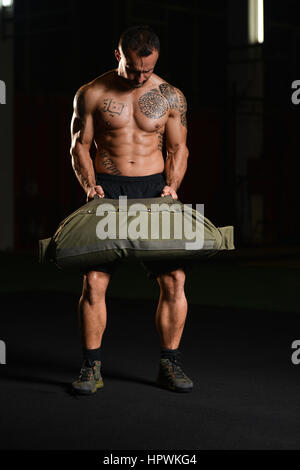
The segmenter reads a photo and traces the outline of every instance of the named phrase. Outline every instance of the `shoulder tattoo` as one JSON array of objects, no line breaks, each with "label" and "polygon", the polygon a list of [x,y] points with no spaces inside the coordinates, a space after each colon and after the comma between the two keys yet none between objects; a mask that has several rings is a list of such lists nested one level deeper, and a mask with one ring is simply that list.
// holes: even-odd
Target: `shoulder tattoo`
[{"label": "shoulder tattoo", "polygon": [[163,96],[168,100],[169,106],[172,109],[176,109],[179,111],[180,115],[181,124],[185,127],[187,127],[186,113],[187,109],[187,105],[185,97],[181,91],[166,83],[162,83],[159,87],[160,90]]},{"label": "shoulder tattoo", "polygon": [[161,93],[167,100],[171,109],[175,109],[178,108],[179,104],[178,102],[178,98],[175,90],[174,87],[166,83],[162,83],[159,87]]}]

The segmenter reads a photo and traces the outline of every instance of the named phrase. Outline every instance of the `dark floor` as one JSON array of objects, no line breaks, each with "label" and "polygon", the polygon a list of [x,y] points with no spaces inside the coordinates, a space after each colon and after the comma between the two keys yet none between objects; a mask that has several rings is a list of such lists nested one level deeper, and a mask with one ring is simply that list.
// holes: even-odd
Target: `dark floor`
[{"label": "dark floor", "polygon": [[300,338],[300,318],[299,314],[235,308],[216,308],[191,305],[182,344],[183,360],[186,371],[195,381],[195,390],[190,394],[177,394],[157,388],[154,383],[158,365],[159,345],[154,324],[155,301],[151,300],[108,300],[109,321],[103,343],[103,372],[105,388],[92,397],[75,397],[69,393],[69,384],[79,371],[81,360],[76,313],[78,295],[55,292],[1,293],[1,327],[0,338],[7,343],[7,365],[0,365],[1,384],[0,393],[0,449],[122,449],[234,449],[300,449],[300,366],[291,364],[292,341]]}]

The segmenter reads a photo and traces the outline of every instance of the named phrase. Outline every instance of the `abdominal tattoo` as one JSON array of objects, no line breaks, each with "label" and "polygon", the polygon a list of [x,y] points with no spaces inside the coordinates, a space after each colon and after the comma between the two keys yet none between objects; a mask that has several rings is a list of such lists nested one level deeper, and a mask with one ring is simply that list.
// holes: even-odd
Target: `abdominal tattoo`
[{"label": "abdominal tattoo", "polygon": [[102,159],[103,166],[108,170],[109,170],[111,174],[116,175],[122,175],[121,171],[117,168],[115,164],[109,155],[106,151],[104,151],[100,153],[100,156]]},{"label": "abdominal tattoo", "polygon": [[155,132],[158,134],[158,148],[161,152],[163,149],[163,136],[164,136],[163,132],[159,131]]}]

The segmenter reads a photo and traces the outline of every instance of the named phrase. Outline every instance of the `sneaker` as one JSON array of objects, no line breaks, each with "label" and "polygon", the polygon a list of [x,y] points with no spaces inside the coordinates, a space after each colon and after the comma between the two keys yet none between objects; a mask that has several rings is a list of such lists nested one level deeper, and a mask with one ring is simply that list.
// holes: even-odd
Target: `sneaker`
[{"label": "sneaker", "polygon": [[167,389],[178,392],[190,392],[193,388],[193,384],[192,380],[188,378],[182,369],[181,364],[176,356],[175,358],[164,358],[160,359],[160,368],[158,376],[156,383],[160,386]]},{"label": "sneaker", "polygon": [[90,362],[86,360],[83,363],[78,379],[72,383],[72,387],[73,391],[79,394],[87,395],[94,394],[96,391],[104,386],[103,381],[100,370],[101,366],[101,361],[96,361]]}]

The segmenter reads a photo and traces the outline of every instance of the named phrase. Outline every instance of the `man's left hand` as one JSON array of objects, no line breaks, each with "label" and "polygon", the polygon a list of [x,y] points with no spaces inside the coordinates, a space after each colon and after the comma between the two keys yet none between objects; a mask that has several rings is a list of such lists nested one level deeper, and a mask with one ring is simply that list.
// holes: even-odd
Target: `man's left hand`
[{"label": "man's left hand", "polygon": [[162,191],[161,196],[162,197],[170,195],[172,198],[177,200],[178,198],[176,191],[171,187],[169,186],[165,186]]}]

